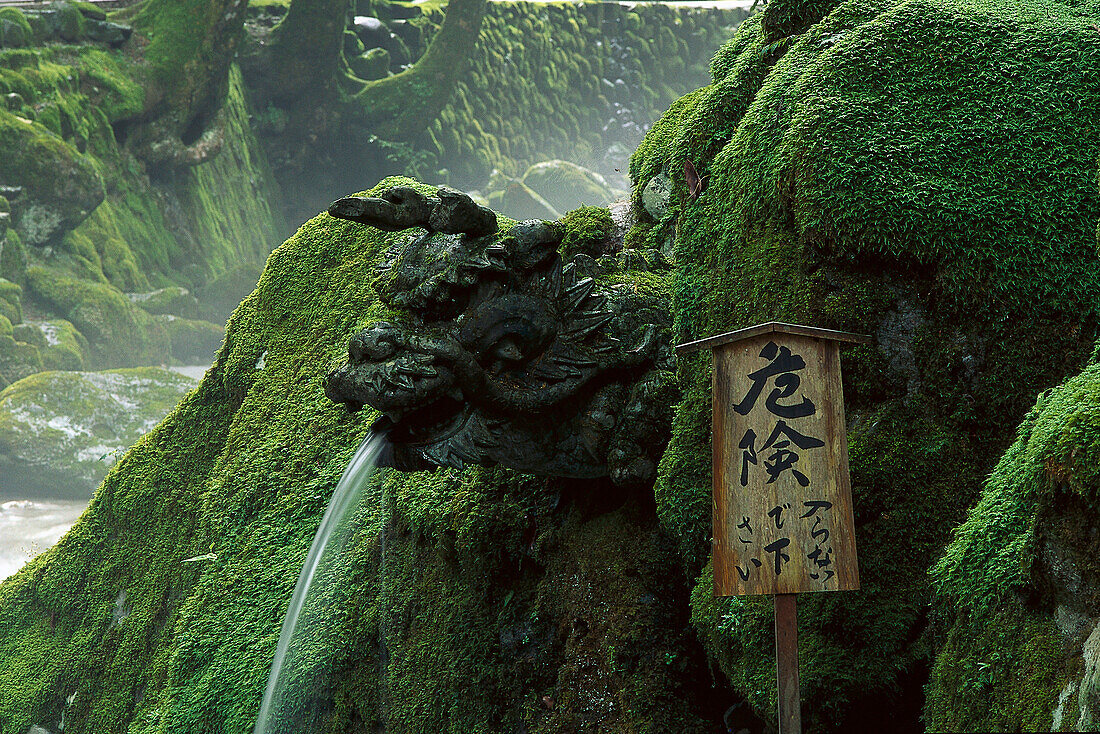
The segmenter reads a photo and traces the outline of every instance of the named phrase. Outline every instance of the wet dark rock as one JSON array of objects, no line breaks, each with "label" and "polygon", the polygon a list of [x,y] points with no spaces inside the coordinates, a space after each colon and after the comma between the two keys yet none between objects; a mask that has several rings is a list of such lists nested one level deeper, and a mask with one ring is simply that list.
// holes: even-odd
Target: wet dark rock
[{"label": "wet dark rock", "polygon": [[429,229],[448,234],[468,234],[475,237],[492,234],[498,227],[495,213],[486,207],[476,203],[465,193],[446,187],[439,187],[439,204],[433,208],[429,218]]},{"label": "wet dark rock", "polygon": [[365,48],[369,49],[383,46],[389,40],[391,33],[382,21],[377,18],[369,16],[357,16],[353,19],[352,28],[362,42]]},{"label": "wet dark rock", "polygon": [[85,22],[85,35],[87,39],[95,42],[107,44],[113,47],[122,46],[130,37],[133,31],[130,27],[115,23],[97,20],[93,20]]}]

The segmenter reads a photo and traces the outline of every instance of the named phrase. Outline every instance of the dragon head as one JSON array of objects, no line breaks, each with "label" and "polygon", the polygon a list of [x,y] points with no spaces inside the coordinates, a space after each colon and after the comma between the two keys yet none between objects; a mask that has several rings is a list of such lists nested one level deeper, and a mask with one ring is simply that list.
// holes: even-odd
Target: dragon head
[{"label": "dragon head", "polygon": [[326,376],[325,394],[355,411],[366,404],[381,412],[393,449],[392,463],[402,469],[497,464],[534,474],[581,478],[609,476],[620,485],[642,484],[653,480],[657,460],[666,443],[675,388],[671,372],[667,306],[648,289],[633,286],[624,272],[664,272],[669,266],[657,252],[628,252],[594,258],[581,253],[566,263],[558,252],[564,235],[560,224],[531,220],[500,231],[495,214],[459,191],[442,187],[433,198],[408,187],[393,187],[377,197],[349,197],[333,203],[329,214],[400,234],[384,258],[375,287],[380,300],[401,316],[400,320],[376,322],[350,339],[347,364]]}]

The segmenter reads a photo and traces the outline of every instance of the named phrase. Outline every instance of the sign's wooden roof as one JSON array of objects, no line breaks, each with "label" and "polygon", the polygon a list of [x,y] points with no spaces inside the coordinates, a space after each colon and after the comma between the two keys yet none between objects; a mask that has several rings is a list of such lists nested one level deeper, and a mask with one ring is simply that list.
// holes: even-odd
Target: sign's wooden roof
[{"label": "sign's wooden roof", "polygon": [[675,348],[677,354],[682,355],[706,349],[710,349],[741,340],[775,332],[806,336],[826,340],[855,343],[871,343],[871,336],[780,322],[768,322],[737,330],[678,345]]}]

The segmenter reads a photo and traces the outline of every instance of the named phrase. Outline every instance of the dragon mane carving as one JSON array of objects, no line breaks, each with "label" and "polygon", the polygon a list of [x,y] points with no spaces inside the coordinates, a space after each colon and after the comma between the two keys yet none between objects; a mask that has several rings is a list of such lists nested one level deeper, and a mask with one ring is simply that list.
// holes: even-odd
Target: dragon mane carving
[{"label": "dragon mane carving", "polygon": [[444,187],[432,198],[409,187],[392,187],[377,197],[347,197],[332,204],[329,214],[393,232],[404,230],[385,257],[374,286],[381,301],[401,315],[400,320],[377,322],[350,339],[347,363],[325,378],[325,394],[355,411],[367,404],[381,412],[393,449],[390,463],[402,469],[497,464],[540,475],[585,478],[608,476],[620,486],[652,482],[658,459],[667,442],[672,404],[676,399],[669,334],[669,308],[650,289],[635,287],[630,278],[667,272],[669,265],[657,251],[629,251],[595,257],[579,253],[566,262],[559,253],[563,232],[560,224],[531,219],[500,232],[495,214],[463,193]]}]

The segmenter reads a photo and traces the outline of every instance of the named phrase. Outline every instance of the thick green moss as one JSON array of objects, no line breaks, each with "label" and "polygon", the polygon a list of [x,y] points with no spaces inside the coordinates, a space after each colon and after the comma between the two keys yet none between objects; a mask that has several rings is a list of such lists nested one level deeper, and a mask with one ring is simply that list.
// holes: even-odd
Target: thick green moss
[{"label": "thick green moss", "polygon": [[[238,732],[252,727],[288,598],[333,487],[374,416],[349,413],[323,396],[321,376],[345,359],[349,335],[387,314],[369,287],[380,258],[396,237],[323,215],[309,222],[272,255],[256,290],[231,317],[225,344],[199,388],[112,468],[87,514],[59,544],[0,587],[0,732],[14,734],[36,723],[55,725],[64,710],[66,729],[102,732]],[[311,658],[297,671],[301,728],[334,733],[358,727],[434,732],[495,732],[524,725],[530,731],[707,732],[720,713],[697,696],[711,687],[693,647],[675,547],[657,527],[651,504],[598,481],[541,481],[499,469],[406,474],[378,471],[367,488],[336,576],[322,583]]]},{"label": "thick green moss", "polygon": [[578,253],[582,253],[595,257],[604,253],[608,241],[615,229],[610,211],[605,207],[585,206],[568,213],[560,220],[565,232],[562,243],[563,256],[569,258]]},{"label": "thick green moss", "polygon": [[0,8],[0,46],[15,47],[21,47],[29,44],[33,37],[33,32],[24,14],[19,8]]},{"label": "thick green moss", "polygon": [[[963,612],[955,621],[939,654],[929,684],[925,718],[929,731],[1052,731],[1053,714],[1060,692],[1076,670],[1067,665],[1067,644],[1053,619],[1047,615],[1026,610],[1017,601],[1010,601],[991,616]],[[1064,720],[1071,724],[1076,722],[1077,716],[1067,715]]]},{"label": "thick green moss", "polygon": [[[1098,316],[1100,272],[1094,250],[1098,206],[1094,144],[1089,132],[1100,122],[1100,102],[1079,55],[1100,62],[1100,45],[1077,10],[1056,4],[927,0],[872,6],[862,3],[804,3],[773,0],[766,13],[751,17],[713,60],[713,84],[686,98],[655,127],[632,160],[636,208],[647,181],[665,170],[671,178],[676,262],[674,309],[679,342],[775,319],[874,334],[876,345],[844,349],[844,378],[862,588],[858,593],[810,596],[800,607],[804,691],[809,691],[811,727],[859,730],[888,708],[900,727],[918,727],[920,684],[931,654],[926,621],[931,592],[923,573],[947,542],[950,529],[960,520],[1035,394],[1080,368],[1088,353]],[[662,524],[682,542],[684,564],[692,577],[706,567],[710,516],[710,377],[706,357],[690,357],[679,366],[683,395],[655,490]],[[712,600],[709,574],[701,575],[692,612],[702,640],[719,668],[762,716],[773,716],[773,688],[765,674],[770,606],[749,601]],[[689,201],[681,171],[690,159],[705,180],[702,195]],[[1081,101],[1079,114],[1058,115],[1066,95]],[[1035,128],[1043,142],[1016,133]],[[1081,39],[1071,52],[1064,39]]]},{"label": "thick green moss", "polygon": [[16,324],[21,323],[23,319],[22,302],[22,288],[16,283],[0,278],[0,313],[7,317],[12,323]]},{"label": "thick green moss", "polygon": [[1094,664],[1089,623],[1080,628],[1066,621],[1095,614],[1100,566],[1096,562],[1095,520],[1100,501],[1100,366],[1094,362],[1059,387],[1044,392],[1018,429],[1017,438],[986,481],[981,497],[932,571],[933,582],[941,600],[949,632],[928,688],[927,720],[934,729],[956,728],[1037,730],[1063,726],[1093,727],[1095,682],[1082,675]]},{"label": "thick green moss", "polygon": [[0,277],[17,283],[22,282],[26,266],[26,253],[20,237],[14,230],[8,229],[0,246]]},{"label": "thick green moss", "polygon": [[[626,106],[639,126],[657,118],[665,107],[686,91],[705,81],[708,58],[744,16],[743,10],[700,10],[666,5],[572,4],[490,3],[478,44],[471,55],[467,73],[458,81],[447,105],[427,129],[428,149],[456,182],[469,181],[479,185],[493,167],[518,176],[530,165],[558,157],[601,171],[611,140],[640,138],[640,128],[635,132],[618,130],[627,119],[617,115],[614,100]],[[439,15],[430,13],[418,22],[425,26],[425,43],[439,23]],[[593,204],[606,203],[582,198],[569,201]]]},{"label": "thick green moss", "polygon": [[[39,316],[68,318],[92,343],[91,362],[95,367],[161,363],[168,358],[165,328],[123,304],[114,289],[132,292],[172,285],[197,290],[228,272],[249,271],[250,280],[228,292],[218,292],[219,304],[202,315],[220,322],[250,289],[273,242],[280,237],[286,224],[270,203],[279,199],[266,163],[251,132],[239,74],[232,69],[223,117],[226,136],[221,154],[205,165],[194,167],[167,182],[150,183],[143,166],[124,149],[125,137],[139,123],[130,119],[144,111],[146,94],[131,63],[119,52],[89,47],[46,46],[18,51],[1,51],[0,81],[35,104],[39,119],[32,123],[8,116],[11,148],[0,146],[0,169],[9,164],[23,172],[4,181],[16,185],[32,173],[37,179],[15,206],[17,230],[9,230],[0,253],[0,276],[23,281],[28,257],[37,276]],[[108,294],[78,309],[79,303],[44,285],[43,272],[55,280],[75,283],[76,292]],[[69,356],[58,354],[45,360],[53,366],[76,364]],[[118,348],[125,334],[137,339],[129,356],[120,360],[130,350]],[[42,244],[52,237],[53,254],[21,243]],[[103,203],[79,198],[94,188]],[[17,303],[7,303],[5,313],[15,321]],[[35,160],[50,170],[50,176],[38,176]],[[196,351],[180,342],[181,353],[192,359]],[[165,202],[173,202],[171,215],[165,216]],[[48,190],[53,180],[61,194]]]},{"label": "thick green moss", "polygon": [[43,366],[39,349],[32,345],[14,339],[14,335],[10,336],[0,335],[0,386],[5,386],[42,370]]},{"label": "thick green moss", "polygon": [[38,124],[0,110],[0,175],[7,184],[23,187],[25,200],[14,226],[29,244],[43,244],[60,231],[71,228],[87,217],[103,198],[104,192],[102,180],[91,161],[62,139]]},{"label": "thick green moss", "polygon": [[170,345],[163,325],[130,302],[123,293],[110,286],[60,276],[47,269],[37,266],[29,269],[27,275],[28,289],[39,301],[72,323],[90,343],[89,363],[93,366],[110,365],[132,366],[163,362],[170,353]]},{"label": "thick green moss", "polygon": [[1008,590],[1028,583],[1036,552],[1037,524],[1041,507],[1057,492],[1074,492],[1094,506],[1100,498],[1100,365],[1093,364],[1060,387],[1045,392],[1020,426],[1016,441],[1001,458],[983,488],[981,501],[971,510],[966,521],[955,530],[954,539],[932,571],[939,593],[966,607],[987,608]]}]

